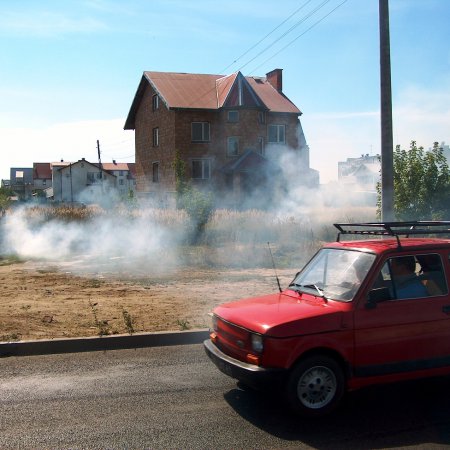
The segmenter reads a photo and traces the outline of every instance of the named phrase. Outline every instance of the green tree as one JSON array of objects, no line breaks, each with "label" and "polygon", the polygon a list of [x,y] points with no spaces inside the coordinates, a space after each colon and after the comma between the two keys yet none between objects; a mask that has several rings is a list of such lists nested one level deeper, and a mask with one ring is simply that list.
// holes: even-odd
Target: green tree
[{"label": "green tree", "polygon": [[197,242],[204,230],[206,225],[210,218],[214,210],[214,201],[212,193],[207,193],[198,189],[186,180],[186,166],[180,155],[179,151],[177,150],[172,166],[175,172],[176,192],[176,203],[177,209],[184,209],[187,213],[190,219],[193,229],[192,241]]},{"label": "green tree", "polygon": [[[441,220],[450,216],[450,172],[448,163],[442,149],[436,141],[431,150],[426,151],[421,147],[417,147],[416,141],[412,141],[408,151],[397,146],[393,155],[394,183],[394,212],[396,220]],[[378,184],[378,191],[377,212],[379,218],[381,214],[381,186]]]},{"label": "green tree", "polygon": [[177,209],[183,209],[183,197],[187,188],[186,174],[186,165],[183,159],[181,158],[179,150],[176,150],[175,158],[172,163],[172,167],[174,171],[175,175],[176,191],[176,203]]},{"label": "green tree", "polygon": [[10,189],[1,186],[0,191],[0,209],[7,210],[11,203],[11,198],[13,195],[13,191]]}]

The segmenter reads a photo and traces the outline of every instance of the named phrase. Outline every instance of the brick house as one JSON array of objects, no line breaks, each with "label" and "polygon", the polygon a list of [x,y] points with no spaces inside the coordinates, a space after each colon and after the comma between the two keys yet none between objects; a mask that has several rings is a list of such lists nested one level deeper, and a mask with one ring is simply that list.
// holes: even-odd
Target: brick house
[{"label": "brick house", "polygon": [[301,179],[308,185],[318,185],[318,173],[309,167],[309,152],[299,119],[301,112],[282,92],[282,69],[275,69],[264,77],[244,76],[239,72],[226,76],[218,75],[157,72],[144,72],[133,101],[123,129],[135,131],[136,191],[139,197],[151,199],[166,207],[173,204],[175,189],[175,177],[173,164],[177,150],[185,164],[187,177],[196,187],[215,191],[223,206],[242,206],[246,199],[258,196],[262,203],[267,203],[267,195],[273,198],[275,189],[282,185],[283,154],[293,156]]}]

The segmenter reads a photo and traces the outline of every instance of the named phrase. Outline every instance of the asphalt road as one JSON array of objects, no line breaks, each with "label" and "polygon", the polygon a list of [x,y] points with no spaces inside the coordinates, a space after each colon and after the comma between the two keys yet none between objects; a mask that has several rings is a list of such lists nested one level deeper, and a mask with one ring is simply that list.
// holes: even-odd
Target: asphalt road
[{"label": "asphalt road", "polygon": [[317,448],[321,449],[386,448],[450,448],[450,378],[372,388],[351,394],[337,413],[323,420],[307,421],[290,416],[276,394],[266,396],[238,388],[235,382],[218,372],[205,355],[201,345],[178,346],[51,355],[0,358],[0,449],[86,449],[133,449],[244,449]]}]

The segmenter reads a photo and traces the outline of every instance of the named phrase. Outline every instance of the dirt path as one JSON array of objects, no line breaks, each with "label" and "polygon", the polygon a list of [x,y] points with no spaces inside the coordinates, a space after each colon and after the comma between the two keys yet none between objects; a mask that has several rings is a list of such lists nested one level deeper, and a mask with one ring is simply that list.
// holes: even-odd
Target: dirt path
[{"label": "dirt path", "polygon": [[[120,334],[130,332],[147,332],[205,328],[209,326],[209,313],[218,304],[231,300],[277,291],[273,270],[267,269],[217,270],[209,269],[172,269],[164,273],[150,275],[143,270],[141,274],[130,275],[124,271],[117,273],[88,268],[83,271],[75,270],[73,265],[55,265],[41,262],[10,263],[0,267],[0,341],[96,336],[100,334]],[[283,287],[292,279],[295,269],[278,270]]]}]

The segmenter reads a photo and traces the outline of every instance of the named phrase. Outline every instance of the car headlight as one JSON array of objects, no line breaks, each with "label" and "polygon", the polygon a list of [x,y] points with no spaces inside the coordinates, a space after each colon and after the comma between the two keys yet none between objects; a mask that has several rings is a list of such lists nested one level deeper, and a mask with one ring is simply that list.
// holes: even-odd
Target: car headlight
[{"label": "car headlight", "polygon": [[256,352],[257,353],[262,353],[264,348],[263,338],[262,335],[256,334],[252,334],[251,337],[251,344],[252,350]]}]

